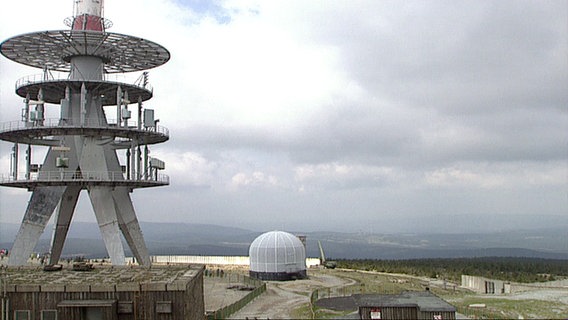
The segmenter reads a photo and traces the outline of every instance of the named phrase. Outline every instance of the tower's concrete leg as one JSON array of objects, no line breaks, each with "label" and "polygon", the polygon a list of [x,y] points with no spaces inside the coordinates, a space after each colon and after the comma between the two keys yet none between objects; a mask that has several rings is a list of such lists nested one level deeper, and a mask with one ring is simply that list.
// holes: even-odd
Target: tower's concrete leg
[{"label": "tower's concrete leg", "polygon": [[57,264],[59,261],[70,224],[79,196],[82,187],[72,186],[71,187],[67,187],[60,201],[58,211],[56,214],[55,228],[51,246],[50,264]]},{"label": "tower's concrete leg", "polygon": [[117,209],[119,220],[119,226],[127,242],[135,257],[140,265],[149,267],[151,264],[149,253],[143,238],[142,232],[138,222],[130,196],[127,188],[121,187],[117,187],[113,192],[113,198]]},{"label": "tower's concrete leg", "polygon": [[108,253],[113,265],[125,265],[125,257],[124,250],[120,236],[120,233],[118,220],[114,202],[112,197],[111,188],[107,187],[91,187],[89,190],[89,195],[99,226],[100,231]]},{"label": "tower's concrete leg", "polygon": [[[118,215],[112,193],[113,188],[106,186],[88,187],[89,196],[99,225],[100,231],[108,253],[111,260],[114,265],[125,265],[125,256],[120,234],[118,219]],[[111,149],[111,147],[102,140],[90,137],[86,137],[83,141],[83,148],[79,159],[80,167],[82,172],[103,172],[107,174],[106,178],[111,179],[108,175],[112,172],[116,172],[109,168],[109,163],[113,166],[115,161],[118,162],[116,155]],[[108,154],[114,155],[114,158],[107,159]]]},{"label": "tower's concrete leg", "polygon": [[43,232],[47,223],[54,211],[64,192],[65,187],[38,187],[33,192],[31,197],[18,233],[14,242],[8,264],[11,266],[16,266],[25,265],[28,259],[33,252],[39,238]]}]

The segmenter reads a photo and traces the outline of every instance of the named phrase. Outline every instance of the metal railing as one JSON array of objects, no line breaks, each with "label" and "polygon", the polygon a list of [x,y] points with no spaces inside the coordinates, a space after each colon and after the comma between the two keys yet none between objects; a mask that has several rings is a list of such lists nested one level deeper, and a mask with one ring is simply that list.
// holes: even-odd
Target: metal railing
[{"label": "metal railing", "polygon": [[49,118],[43,120],[41,125],[39,121],[27,122],[18,120],[6,122],[0,124],[0,133],[17,130],[31,129],[35,128],[39,129],[44,128],[72,128],[77,127],[86,128],[109,129],[116,129],[140,131],[153,132],[167,136],[169,136],[169,129],[159,125],[152,127],[146,127],[142,126],[140,130],[137,128],[138,122],[134,120],[128,120],[125,127],[122,121],[118,127],[116,119],[106,119],[107,123],[101,123],[101,119],[97,118],[85,119],[84,124],[76,124],[71,121],[73,120],[63,120],[55,118]]},{"label": "metal railing", "polygon": [[140,179],[134,178],[127,179],[126,174],[122,172],[110,171],[83,171],[79,173],[70,171],[40,171],[42,172],[30,174],[29,178],[19,178],[21,177],[25,177],[25,174],[21,174],[16,180],[12,175],[0,174],[0,183],[37,182],[153,182],[161,184],[169,184],[169,176],[164,174],[142,175]]},{"label": "metal railing", "polygon": [[138,84],[138,80],[133,81],[122,74],[103,74],[102,80],[82,79],[70,79],[70,73],[58,72],[47,72],[49,73],[36,74],[25,76],[17,80],[15,86],[16,90],[23,86],[40,83],[46,82],[65,81],[71,81],[69,80],[78,81],[100,81],[116,83],[121,84],[126,84],[131,86],[135,86],[148,91],[153,92],[153,87],[148,83],[142,85]]}]

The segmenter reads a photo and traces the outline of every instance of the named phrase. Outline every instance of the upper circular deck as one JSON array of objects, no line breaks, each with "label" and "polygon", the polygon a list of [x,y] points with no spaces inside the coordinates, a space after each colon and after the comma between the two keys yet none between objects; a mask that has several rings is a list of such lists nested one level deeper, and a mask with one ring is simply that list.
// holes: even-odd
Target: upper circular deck
[{"label": "upper circular deck", "polygon": [[70,88],[76,91],[80,91],[83,84],[87,91],[97,94],[100,97],[102,106],[116,105],[116,94],[118,87],[129,93],[129,97],[132,102],[145,101],[151,99],[153,94],[152,87],[149,85],[144,86],[122,82],[107,80],[89,80],[49,79],[45,80],[39,75],[26,77],[19,80],[16,84],[16,92],[20,97],[25,98],[28,94],[32,97],[37,97],[40,89],[43,91],[43,99],[46,103],[59,104],[65,96],[66,88]]},{"label": "upper circular deck", "polygon": [[160,45],[148,40],[132,36],[115,33],[83,30],[56,30],[54,31],[34,32],[13,37],[0,44],[0,52],[7,58],[24,65],[58,71],[67,72],[71,70],[71,58],[75,56],[94,56],[102,58],[104,62],[104,69],[106,73],[122,73],[147,70],[165,64],[170,58],[170,52]]}]

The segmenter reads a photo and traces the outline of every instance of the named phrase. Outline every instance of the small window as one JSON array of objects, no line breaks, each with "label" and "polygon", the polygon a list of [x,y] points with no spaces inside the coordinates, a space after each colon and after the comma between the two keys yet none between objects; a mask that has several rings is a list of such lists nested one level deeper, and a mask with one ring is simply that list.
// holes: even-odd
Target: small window
[{"label": "small window", "polygon": [[118,304],[118,313],[121,314],[132,314],[133,312],[133,302],[131,301],[119,301]]},{"label": "small window", "polygon": [[42,310],[41,315],[41,320],[57,320],[57,310]]},{"label": "small window", "polygon": [[170,301],[157,301],[156,304],[156,312],[159,313],[172,313],[172,302]]},{"label": "small window", "polygon": [[14,313],[14,320],[30,320],[30,311],[28,310],[15,310]]}]

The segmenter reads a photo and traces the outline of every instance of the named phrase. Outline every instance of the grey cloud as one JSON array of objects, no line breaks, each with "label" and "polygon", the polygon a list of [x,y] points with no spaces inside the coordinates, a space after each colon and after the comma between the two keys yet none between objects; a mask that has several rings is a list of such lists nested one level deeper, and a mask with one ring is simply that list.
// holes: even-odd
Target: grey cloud
[{"label": "grey cloud", "polygon": [[[151,73],[156,94],[150,104],[158,107],[162,125],[171,128],[171,141],[152,149],[152,155],[166,158],[166,174],[172,175],[170,187],[133,193],[141,221],[189,221],[264,228],[373,228],[373,224],[400,222],[401,226],[416,218],[439,214],[467,214],[473,217],[504,214],[562,214],[568,210],[562,176],[566,171],[568,83],[567,3],[563,1],[368,1],[348,2],[261,2],[250,12],[250,7],[214,2],[210,5],[197,1],[197,13],[161,7],[169,18],[164,22],[170,29],[153,28],[140,35],[166,45],[172,52],[172,61]],[[270,110],[270,102],[295,93],[278,73],[256,72],[268,86],[269,95],[244,80],[256,81],[247,76],[248,68],[270,68],[271,64],[298,66],[304,52],[323,59],[320,67],[297,72],[298,81],[323,78],[307,73],[317,71],[339,78],[315,87],[313,97],[307,89],[300,99],[287,99],[286,103],[310,101],[316,104],[277,110],[253,125],[246,117]],[[230,35],[254,45],[257,39],[248,38],[235,27],[264,27],[272,32],[260,35],[292,53],[281,59],[249,60],[229,76],[222,74],[233,63],[234,53],[214,44]],[[246,109],[246,105],[260,97],[267,100],[266,108]],[[203,60],[214,56],[206,68],[195,70]],[[239,48],[240,59],[247,59],[246,46]],[[230,188],[233,177],[241,184]],[[231,21],[223,21],[223,14],[231,15]],[[353,86],[345,90],[337,84]]]}]

